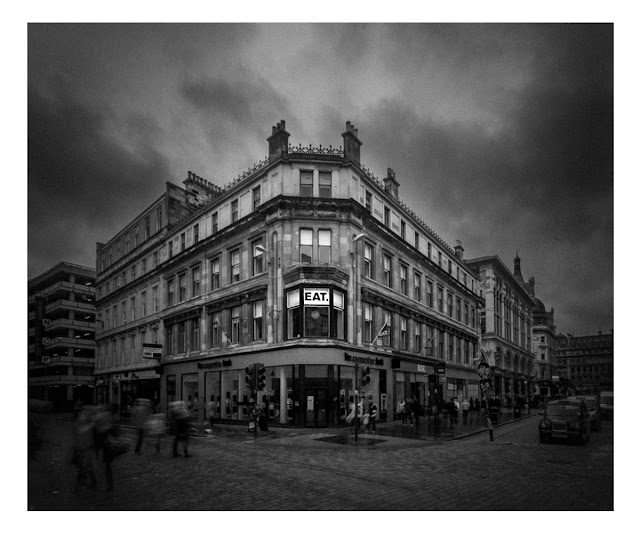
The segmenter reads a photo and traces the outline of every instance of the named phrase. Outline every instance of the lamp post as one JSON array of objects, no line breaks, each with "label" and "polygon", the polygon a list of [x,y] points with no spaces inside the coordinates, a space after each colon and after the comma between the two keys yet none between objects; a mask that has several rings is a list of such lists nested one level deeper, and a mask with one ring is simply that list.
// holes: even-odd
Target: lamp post
[{"label": "lamp post", "polygon": [[490,441],[494,441],[493,428],[491,420],[489,400],[488,394],[489,392],[491,380],[491,368],[487,362],[483,352],[481,350],[481,356],[477,358],[474,358],[474,361],[479,361],[477,368],[479,378],[479,383],[483,398],[483,402],[485,406],[485,416],[488,430],[489,430]]},{"label": "lamp post", "polygon": [[[353,306],[353,344],[358,345],[358,323],[357,312],[360,293],[360,279],[359,258],[356,252],[359,241],[366,237],[366,233],[361,233],[353,237],[353,248],[351,252],[353,262],[352,266],[353,278],[353,285],[354,289],[352,298]],[[354,413],[355,441],[358,442],[358,433],[360,420],[358,390],[359,382],[359,365],[357,360],[354,367]]]}]

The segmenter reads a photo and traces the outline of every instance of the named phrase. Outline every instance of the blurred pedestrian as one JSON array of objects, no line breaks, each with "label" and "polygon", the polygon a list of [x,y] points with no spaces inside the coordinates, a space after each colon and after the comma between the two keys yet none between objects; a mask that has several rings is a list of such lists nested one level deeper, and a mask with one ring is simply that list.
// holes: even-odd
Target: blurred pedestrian
[{"label": "blurred pedestrian", "polygon": [[78,397],[73,406],[74,418],[75,419],[77,420],[84,406],[83,401],[79,398]]},{"label": "blurred pedestrian", "polygon": [[465,397],[462,402],[461,407],[463,415],[463,422],[465,425],[468,421],[469,416],[470,404],[469,402]]},{"label": "blurred pedestrian", "polygon": [[368,404],[368,413],[369,417],[368,419],[368,423],[366,427],[367,432],[370,431],[375,435],[376,429],[376,422],[378,414],[378,407],[376,403],[371,398]]},{"label": "blurred pedestrian", "polygon": [[406,421],[406,403],[404,399],[405,398],[400,398],[397,404],[396,410],[400,419],[403,425]]},{"label": "blurred pedestrian", "polygon": [[112,463],[116,456],[120,454],[120,451],[114,448],[114,438],[119,435],[119,430],[113,422],[111,414],[105,407],[101,406],[96,409],[94,429],[95,454],[98,458],[101,452],[105,468],[107,491],[113,491],[114,489],[112,470]]},{"label": "blurred pedestrian", "polygon": [[405,403],[405,409],[406,417],[409,422],[410,426],[413,426],[413,420],[414,410],[412,398],[409,398]]},{"label": "blurred pedestrian", "polygon": [[414,394],[411,399],[411,408],[412,414],[416,424],[416,429],[419,425],[419,418],[421,414],[421,405],[416,395]]},{"label": "blurred pedestrian", "polygon": [[215,396],[212,394],[210,397],[210,401],[208,402],[206,412],[206,416],[208,420],[210,425],[210,429],[213,429],[215,419],[216,409]]},{"label": "blurred pedestrian", "polygon": [[74,427],[73,442],[73,449],[72,462],[78,469],[73,489],[73,493],[78,493],[80,488],[84,485],[88,484],[89,488],[96,488],[97,482],[95,464],[94,432],[95,418],[95,408],[90,405],[81,409],[79,413]]},{"label": "blurred pedestrian", "polygon": [[155,446],[156,452],[160,452],[160,446],[162,438],[166,431],[165,424],[165,415],[161,413],[155,413],[149,417],[146,425],[146,429],[147,433],[152,440],[155,441]]},{"label": "blurred pedestrian", "polygon": [[177,401],[171,403],[171,416],[172,428],[174,433],[173,450],[173,457],[179,457],[178,448],[179,443],[182,443],[183,453],[184,457],[191,457],[188,451],[188,445],[190,425],[190,415],[183,401]]},{"label": "blurred pedestrian", "polygon": [[151,409],[151,400],[144,398],[138,398],[134,401],[131,412],[137,435],[137,442],[134,450],[136,454],[140,454],[147,422],[149,418]]}]

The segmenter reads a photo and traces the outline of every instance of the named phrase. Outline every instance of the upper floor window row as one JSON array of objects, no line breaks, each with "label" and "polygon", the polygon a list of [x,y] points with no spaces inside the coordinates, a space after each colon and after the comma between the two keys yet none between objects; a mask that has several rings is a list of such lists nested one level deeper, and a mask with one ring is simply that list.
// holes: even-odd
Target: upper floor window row
[{"label": "upper floor window row", "polygon": [[305,197],[312,197],[316,196],[320,198],[332,198],[332,176],[331,172],[319,171],[317,174],[309,170],[301,170],[300,173],[300,185],[299,183],[300,196]]}]

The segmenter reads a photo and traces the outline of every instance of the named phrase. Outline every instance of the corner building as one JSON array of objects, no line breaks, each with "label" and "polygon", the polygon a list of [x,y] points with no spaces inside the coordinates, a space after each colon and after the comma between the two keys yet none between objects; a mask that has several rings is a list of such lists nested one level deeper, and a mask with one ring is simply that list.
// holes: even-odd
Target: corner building
[{"label": "corner building", "polygon": [[[382,182],[361,165],[359,132],[347,121],[343,148],[290,146],[284,120],[278,123],[268,139],[269,156],[222,189],[190,172],[182,188],[167,183],[167,192],[108,243],[97,245],[99,325],[97,374],[104,376],[103,399],[125,414],[133,397],[141,394],[157,400],[157,408],[165,411],[169,402],[184,399],[202,422],[206,403],[215,401],[217,421],[246,422],[251,391],[245,384],[245,368],[254,362],[266,366],[266,388],[257,394],[271,424],[320,427],[341,425],[357,395],[378,402],[382,419],[392,419],[398,398],[414,395],[425,409],[449,396],[477,396],[477,374],[472,360],[478,352],[480,292],[476,277],[464,261],[461,243],[453,250],[398,198],[399,185],[391,168]],[[362,387],[355,365],[368,370],[370,382]]]}]

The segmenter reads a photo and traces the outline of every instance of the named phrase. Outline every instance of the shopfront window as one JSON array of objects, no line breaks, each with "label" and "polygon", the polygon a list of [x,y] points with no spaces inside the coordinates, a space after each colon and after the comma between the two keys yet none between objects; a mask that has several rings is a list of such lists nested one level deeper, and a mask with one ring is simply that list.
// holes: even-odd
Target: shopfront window
[{"label": "shopfront window", "polygon": [[331,337],[345,339],[344,311],[345,305],[344,293],[327,288],[312,288],[308,287],[287,292],[287,334],[289,339],[301,337]]},{"label": "shopfront window", "polygon": [[332,337],[343,339],[345,338],[344,316],[344,294],[338,291],[334,291],[333,296],[332,319],[331,317],[332,331]]},{"label": "shopfront window", "polygon": [[287,293],[287,338],[292,339],[301,337],[300,303],[300,293],[298,289]]}]

